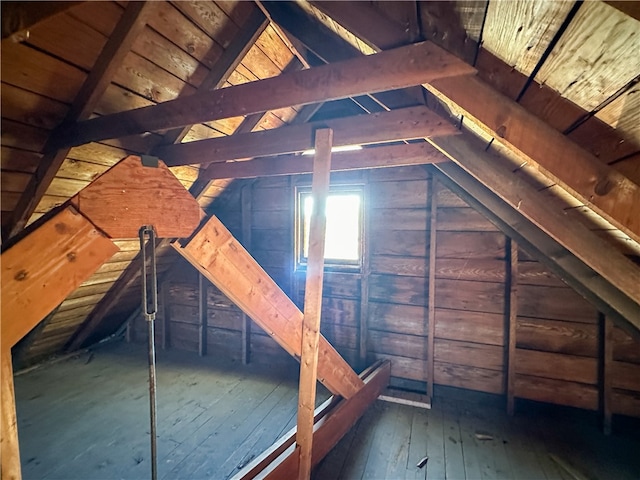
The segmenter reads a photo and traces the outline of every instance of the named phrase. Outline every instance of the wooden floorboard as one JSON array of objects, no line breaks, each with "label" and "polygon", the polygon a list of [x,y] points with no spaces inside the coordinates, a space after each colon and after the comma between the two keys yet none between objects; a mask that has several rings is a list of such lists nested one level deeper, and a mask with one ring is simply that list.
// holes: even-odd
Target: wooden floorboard
[{"label": "wooden floorboard", "polygon": [[[507,417],[503,397],[437,386],[431,410],[377,401],[313,472],[313,480],[358,479],[546,479],[575,480],[566,466],[588,479],[640,479],[640,432],[630,419],[614,417],[614,435],[607,437],[601,433],[597,413],[524,402],[516,403],[516,416]],[[147,369],[145,347],[115,342],[68,360],[37,369],[15,378],[23,479],[129,479],[150,478]],[[295,424],[298,386],[296,369],[255,363],[248,366],[213,356],[202,358],[191,352],[158,351],[158,441],[159,479],[228,479]],[[319,388],[319,403],[329,395],[325,388]],[[429,459],[421,469],[416,466],[425,456]]]}]

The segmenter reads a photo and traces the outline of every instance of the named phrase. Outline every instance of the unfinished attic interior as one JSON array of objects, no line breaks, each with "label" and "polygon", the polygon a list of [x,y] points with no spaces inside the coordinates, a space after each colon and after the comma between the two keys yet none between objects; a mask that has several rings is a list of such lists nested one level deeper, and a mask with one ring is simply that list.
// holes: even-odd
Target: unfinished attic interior
[{"label": "unfinished attic interior", "polygon": [[359,479],[444,478],[636,479],[640,474],[640,25],[639,1],[297,1],[2,2],[1,91],[1,287],[2,479],[271,478]]}]

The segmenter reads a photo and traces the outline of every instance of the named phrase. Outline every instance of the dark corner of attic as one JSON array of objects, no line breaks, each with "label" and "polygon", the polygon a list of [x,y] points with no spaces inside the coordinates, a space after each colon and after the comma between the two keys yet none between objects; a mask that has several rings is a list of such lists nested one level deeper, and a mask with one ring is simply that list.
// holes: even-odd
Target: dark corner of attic
[{"label": "dark corner of attic", "polygon": [[416,479],[540,478],[549,479],[639,478],[640,464],[640,137],[637,130],[637,52],[640,47],[638,2],[477,2],[174,1],[134,2],[2,2],[2,226],[1,287],[2,479]]}]

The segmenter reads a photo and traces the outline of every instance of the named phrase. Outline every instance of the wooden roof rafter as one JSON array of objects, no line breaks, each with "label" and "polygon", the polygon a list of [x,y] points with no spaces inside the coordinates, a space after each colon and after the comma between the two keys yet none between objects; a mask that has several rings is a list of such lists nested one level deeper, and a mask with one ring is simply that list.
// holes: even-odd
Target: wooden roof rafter
[{"label": "wooden roof rafter", "polygon": [[61,125],[50,134],[49,139],[43,150],[45,154],[38,167],[21,196],[19,201],[13,213],[13,217],[9,228],[3,234],[3,240],[13,237],[22,230],[50,185],[59,169],[70,151],[69,147],[56,148],[54,145],[61,130],[67,125],[89,118],[110,83],[112,78],[130,49],[139,33],[144,29],[150,6],[150,2],[133,2],[128,5],[114,31],[107,42],[71,105]]},{"label": "wooden roof rafter", "polygon": [[[473,119],[478,125],[507,146],[526,161],[533,162],[560,184],[634,239],[640,241],[640,217],[633,215],[632,206],[640,203],[640,187],[612,168],[608,166],[520,106],[515,102],[501,95],[477,77],[454,77],[451,82],[427,82],[426,88],[444,100],[460,113]],[[360,16],[353,16],[340,4],[332,2],[310,2],[325,13],[381,50],[409,42],[406,31],[376,12],[370,12],[365,24]],[[359,11],[370,9],[372,7],[361,5]]]}]

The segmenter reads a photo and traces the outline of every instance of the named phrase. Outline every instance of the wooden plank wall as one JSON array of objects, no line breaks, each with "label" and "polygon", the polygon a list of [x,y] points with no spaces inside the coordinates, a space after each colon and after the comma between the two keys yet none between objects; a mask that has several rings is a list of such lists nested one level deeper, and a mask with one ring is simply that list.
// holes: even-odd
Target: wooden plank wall
[{"label": "wooden plank wall", "polygon": [[[425,167],[403,167],[331,175],[333,184],[366,184],[369,194],[365,207],[371,226],[365,237],[369,274],[365,282],[361,273],[326,272],[323,293],[322,333],[355,369],[382,358],[392,360],[391,374],[394,384],[425,390],[431,352],[434,360],[434,383],[497,394],[507,394],[507,364],[513,362],[515,397],[595,410],[601,408],[606,396],[612,413],[640,416],[640,351],[633,339],[617,328],[611,329],[612,361],[604,365],[605,328],[596,309],[521,249],[517,258],[515,354],[508,359],[509,306],[508,239],[493,225],[454,194],[436,182]],[[309,185],[310,176],[264,178],[250,184],[251,234],[250,252],[300,307],[304,294],[304,273],[293,274],[293,206],[295,185]],[[199,351],[198,273],[185,262],[170,279],[167,307],[171,347]],[[223,355],[240,360],[242,353],[242,313],[211,285],[207,286],[207,352],[212,355]],[[292,362],[291,358],[255,324],[250,333],[251,361]],[[247,183],[239,183],[218,215],[238,239],[242,234],[240,188]],[[434,350],[428,351],[429,254],[435,253]],[[436,212],[435,249],[430,243],[431,210]],[[138,339],[144,339],[144,324],[137,327]],[[609,376],[610,386],[604,392],[604,374]],[[360,330],[364,314],[367,329]]]}]

